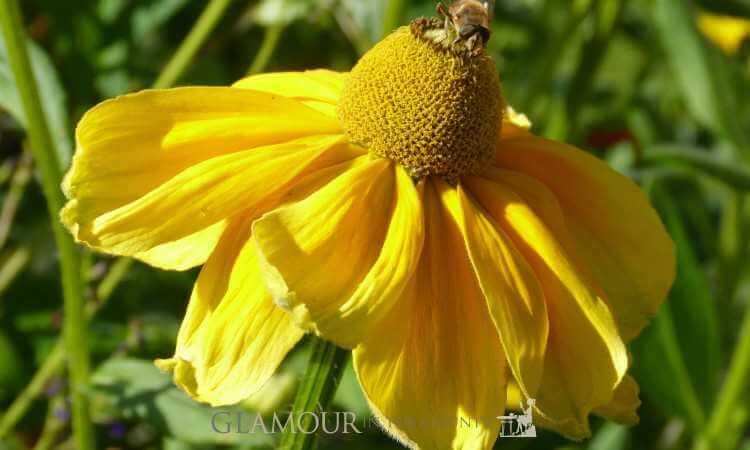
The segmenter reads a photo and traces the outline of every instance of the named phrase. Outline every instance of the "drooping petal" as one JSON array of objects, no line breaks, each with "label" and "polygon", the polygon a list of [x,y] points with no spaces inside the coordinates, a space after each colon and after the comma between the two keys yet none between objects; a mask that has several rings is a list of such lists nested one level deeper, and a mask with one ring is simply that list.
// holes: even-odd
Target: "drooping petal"
[{"label": "drooping petal", "polygon": [[197,232],[180,239],[155,246],[145,251],[132,255],[139,260],[155,267],[167,270],[186,270],[203,264],[208,258],[216,246],[227,225],[227,220],[223,220]]},{"label": "drooping petal", "polygon": [[403,170],[384,160],[377,160],[345,174],[305,200],[271,212],[254,223],[254,235],[263,256],[264,271],[269,289],[280,304],[293,311],[301,326],[314,329],[324,337],[346,347],[354,347],[368,331],[371,324],[388,311],[404,289],[416,266],[423,238],[420,190]]},{"label": "drooping petal", "polygon": [[[626,375],[615,390],[612,400],[607,404],[594,409],[593,413],[612,421],[626,425],[636,425],[639,421],[637,411],[641,404],[638,384],[632,376]],[[507,395],[507,408],[510,410],[520,411],[526,405],[529,398],[521,393],[518,383],[513,379],[508,380]],[[538,416],[533,419],[535,424],[546,428],[555,429],[557,428],[556,424],[548,421],[542,416]]]},{"label": "drooping petal", "polygon": [[509,236],[531,266],[544,291],[549,319],[549,334],[542,379],[536,398],[538,411],[562,433],[580,439],[588,434],[588,415],[593,408],[609,403],[628,366],[627,352],[608,306],[597,294],[583,274],[579,272],[574,259],[557,240],[557,236],[526,202],[505,185],[501,174],[490,171],[486,176],[493,178],[468,177],[464,182],[467,188]]},{"label": "drooping petal", "polygon": [[250,76],[235,83],[232,87],[256,90],[271,93],[300,101],[310,107],[333,117],[337,117],[336,110],[339,98],[348,74],[326,70],[313,70],[302,72],[289,72],[269,73]]},{"label": "drooping petal", "polygon": [[594,413],[612,421],[626,425],[636,425],[639,421],[637,411],[641,404],[639,396],[639,386],[633,377],[627,374],[623,379],[615,391],[613,398],[611,402],[594,410]]},{"label": "drooping petal", "polygon": [[531,268],[506,234],[463,189],[459,187],[460,209],[454,212],[458,222],[463,224],[463,232],[467,250],[482,291],[486,299],[492,319],[500,335],[512,371],[526,397],[533,397],[540,383],[548,334],[548,320],[543,291]]},{"label": "drooping petal", "polygon": [[425,187],[425,243],[418,269],[402,297],[362,344],[353,351],[355,370],[366,397],[384,429],[405,444],[424,449],[451,449],[460,450],[491,449],[497,437],[500,423],[496,416],[502,415],[505,405],[506,364],[503,349],[467,256],[459,227],[445,208],[457,208],[459,200],[455,190],[438,181],[430,181]]},{"label": "drooping petal", "polygon": [[260,389],[271,376],[289,351],[305,333],[293,324],[292,317],[276,306],[262,284],[255,245],[250,236],[250,217],[234,219],[227,228],[215,250],[202,269],[193,291],[187,313],[180,330],[175,355],[172,359],[156,362],[160,367],[173,373],[177,384],[197,400],[215,405],[223,405],[237,403]]},{"label": "drooping petal", "polygon": [[[74,196],[62,213],[63,222],[73,231],[76,239],[94,248],[121,255],[137,255],[160,245],[180,240],[245,210],[263,210],[272,207],[280,196],[306,174],[351,159],[356,156],[339,136],[301,138],[288,143],[272,145],[215,157],[189,167],[145,195],[116,209],[97,215],[87,208],[91,203]],[[98,195],[104,196],[108,193],[99,191]]]},{"label": "drooping petal", "polygon": [[582,264],[603,291],[624,338],[629,341],[639,333],[664,299],[673,281],[675,272],[675,255],[674,246],[658,216],[640,189],[632,182],[593,156],[567,145],[529,135],[503,141],[497,153],[497,166],[527,175],[539,181],[545,189],[540,189],[529,183],[514,183],[513,188],[532,205],[537,203],[536,198],[552,197],[558,203]]},{"label": "drooping petal", "polygon": [[514,108],[509,105],[506,105],[500,126],[500,132],[498,136],[499,141],[526,136],[532,135],[529,131],[532,125],[529,119],[525,114],[517,112]]},{"label": "drooping petal", "polygon": [[[104,102],[88,112],[79,123],[76,133],[77,148],[72,167],[65,179],[63,187],[70,202],[62,216],[79,240],[105,251],[136,256],[163,268],[184,268],[188,265],[202,262],[221,231],[218,226],[210,232],[199,233],[200,229],[186,230],[187,234],[169,236],[169,240],[148,243],[149,247],[108,249],[94,237],[87,235],[101,217],[135,202],[191,168],[217,157],[232,159],[231,155],[315,135],[330,135],[340,133],[339,123],[296,101],[260,92],[227,88],[182,88],[170,90],[145,91]],[[175,257],[173,252],[189,252],[188,247],[198,247],[208,252],[197,252],[191,258]],[[149,253],[152,248],[163,244],[172,244]],[[194,199],[188,197],[182,203],[191,204]],[[216,220],[205,224],[204,228],[214,224]],[[194,170],[191,174],[202,179]]]}]

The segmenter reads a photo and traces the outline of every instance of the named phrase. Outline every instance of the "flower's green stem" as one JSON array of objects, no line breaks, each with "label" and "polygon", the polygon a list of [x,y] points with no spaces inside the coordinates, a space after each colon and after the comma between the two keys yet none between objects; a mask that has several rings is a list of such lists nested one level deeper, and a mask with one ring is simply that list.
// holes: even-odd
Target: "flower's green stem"
[{"label": "flower's green stem", "polygon": [[[314,450],[317,445],[317,434],[313,429],[313,417],[309,413],[318,414],[324,412],[328,407],[334,395],[346,364],[349,352],[317,337],[313,337],[311,356],[305,373],[296,395],[292,412],[292,421],[295,426],[286,428],[278,448],[282,450]],[[299,423],[300,429],[296,428]]]},{"label": "flower's green stem", "polygon": [[59,254],[61,268],[65,318],[64,335],[70,377],[74,435],[77,450],[91,450],[95,448],[93,427],[89,417],[87,401],[83,391],[89,377],[89,356],[87,334],[88,328],[84,308],[83,283],[80,271],[80,257],[71,236],[64,230],[58,216],[65,200],[60,188],[62,172],[58,164],[50,131],[41,104],[38,90],[29,59],[19,5],[16,0],[0,0],[0,23],[7,48],[8,57],[26,117],[27,129],[35,161],[40,172],[43,190],[46,199],[52,229]]},{"label": "flower's green stem", "polygon": [[284,29],[284,25],[279,24],[271,25],[265,28],[264,36],[259,49],[248,70],[247,74],[251,75],[263,72],[267,66],[277,46]]},{"label": "flower's green stem", "polygon": [[193,59],[195,55],[201,47],[209,34],[214,28],[223,15],[225,11],[230,4],[232,0],[211,0],[202,13],[187,36],[160,75],[152,87],[160,89],[170,87],[179,79]]}]

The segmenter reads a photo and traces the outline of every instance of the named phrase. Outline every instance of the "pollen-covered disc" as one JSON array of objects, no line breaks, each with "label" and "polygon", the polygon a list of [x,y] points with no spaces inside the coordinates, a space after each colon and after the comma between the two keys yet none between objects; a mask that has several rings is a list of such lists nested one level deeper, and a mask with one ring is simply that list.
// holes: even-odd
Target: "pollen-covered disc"
[{"label": "pollen-covered disc", "polygon": [[423,34],[432,30],[413,26],[398,29],[368,52],[354,68],[342,94],[338,113],[351,140],[368,148],[376,154],[393,160],[406,167],[415,178],[434,175],[451,179],[480,170],[494,155],[503,106],[499,77],[492,60],[483,53],[472,54],[436,44]]}]

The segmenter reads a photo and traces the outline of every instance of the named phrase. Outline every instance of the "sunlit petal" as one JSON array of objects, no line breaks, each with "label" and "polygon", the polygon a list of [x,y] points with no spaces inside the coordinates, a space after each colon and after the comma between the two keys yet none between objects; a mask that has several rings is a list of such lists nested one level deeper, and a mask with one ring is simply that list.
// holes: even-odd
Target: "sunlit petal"
[{"label": "sunlit petal", "polygon": [[446,203],[455,205],[459,202],[455,189],[431,181],[425,189],[426,240],[417,273],[402,297],[365,342],[354,350],[354,365],[366,396],[385,430],[402,442],[425,449],[491,449],[499,430],[500,422],[496,417],[503,414],[505,403],[506,364],[503,349],[467,256],[459,226],[446,210]]},{"label": "sunlit petal", "polygon": [[558,241],[553,229],[540,219],[524,200],[502,183],[502,174],[489,172],[490,179],[474,177],[465,180],[467,187],[508,235],[531,266],[544,291],[549,319],[549,336],[541,384],[536,397],[538,411],[550,421],[558,425],[559,431],[579,439],[588,433],[588,415],[591,409],[610,402],[613,391],[623,377],[628,366],[627,353],[606,303],[592,290],[585,277],[577,268],[575,261]]},{"label": "sunlit petal", "polygon": [[349,74],[325,70],[312,70],[303,72],[288,72],[268,73],[250,76],[235,83],[233,87],[256,90],[271,93],[300,101],[310,107],[333,117],[337,117],[336,110],[341,91]]},{"label": "sunlit petal", "polygon": [[157,362],[159,366],[174,373],[175,382],[197,400],[216,405],[232,404],[243,400],[261,388],[275,371],[287,353],[303,335],[303,331],[296,327],[288,314],[276,307],[261,281],[255,245],[250,236],[250,219],[245,217],[233,221],[227,228],[214,252],[204,266],[194,288],[186,316],[179,333],[175,356],[171,359]]},{"label": "sunlit petal", "polygon": [[[306,136],[338,134],[341,130],[338,122],[296,101],[261,92],[222,88],[206,87],[145,91],[106,101],[89,111],[80,122],[76,131],[77,151],[63,187],[70,201],[63,214],[63,219],[79,240],[103,251],[134,256],[163,268],[182,269],[203,263],[222,230],[218,224],[210,231],[189,227],[181,233],[164,236],[167,240],[155,240],[144,246],[115,245],[112,249],[91,234],[94,223],[103,216],[140,200],[164,184],[191,169],[214,158],[223,157],[233,160],[233,154],[295,140]],[[201,221],[201,227],[206,228],[219,222],[220,218],[211,222]],[[189,174],[192,178],[205,179],[193,169]],[[186,204],[193,203],[194,197],[181,200]],[[169,217],[157,217],[153,218],[160,221]],[[191,180],[195,187],[200,181]],[[192,247],[196,251],[188,257]],[[135,235],[138,230],[129,230]]]},{"label": "sunlit petal", "polygon": [[420,195],[406,174],[381,159],[372,161],[344,174],[305,200],[271,212],[254,223],[254,234],[261,252],[267,284],[278,304],[294,312],[301,326],[314,329],[326,338],[347,347],[355,347],[371,322],[386,311],[400,294],[415,267],[422,241]]},{"label": "sunlit petal", "polygon": [[558,211],[572,240],[575,252],[581,260],[580,266],[585,269],[603,292],[616,320],[621,333],[627,341],[636,336],[658,309],[673,282],[675,271],[675,258],[674,245],[657,215],[642,192],[635,184],[594,157],[567,145],[530,136],[503,141],[497,155],[497,165],[528,176],[510,177],[505,181],[530,205],[548,205],[545,209]]}]

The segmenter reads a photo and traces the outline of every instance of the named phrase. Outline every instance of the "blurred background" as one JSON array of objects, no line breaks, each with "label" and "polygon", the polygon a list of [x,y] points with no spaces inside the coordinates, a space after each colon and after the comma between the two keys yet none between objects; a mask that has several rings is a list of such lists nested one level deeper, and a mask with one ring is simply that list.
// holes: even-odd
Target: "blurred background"
[{"label": "blurred background", "polygon": [[[747,265],[750,175],[750,46],[750,1],[624,0],[498,0],[489,51],[496,60],[508,102],[529,117],[537,134],[571,142],[605,160],[643,186],[660,213],[678,247],[678,277],[667,304],[633,346],[634,373],[642,388],[641,424],[629,429],[594,418],[592,440],[576,443],[545,431],[536,439],[500,439],[496,448],[621,450],[630,449],[691,449],[713,419],[717,399],[726,394],[728,369],[750,364],[750,350],[742,326],[750,295],[750,272]],[[225,85],[254,72],[328,68],[345,71],[385,33],[415,17],[434,14],[436,0],[22,0],[21,5],[35,74],[61,166],[67,167],[72,152],[74,124],[89,107],[106,98],[156,85]],[[45,204],[27,148],[23,111],[0,37],[0,412],[0,449],[73,449],[63,347],[59,343],[62,304],[58,264]],[[164,272],[138,264],[83,252],[93,363],[90,396],[99,449],[273,449],[274,436],[215,433],[209,425],[214,411],[187,399],[150,361],[170,355],[196,272]],[[288,409],[307,358],[305,345],[298,347],[266,389],[232,410],[263,414]],[[730,386],[740,398],[717,423],[725,450],[750,449],[750,379],[744,377]],[[321,449],[400,449],[373,426],[362,436],[341,435],[323,436]],[[368,418],[369,411],[349,367],[334,401],[334,408]]]}]

